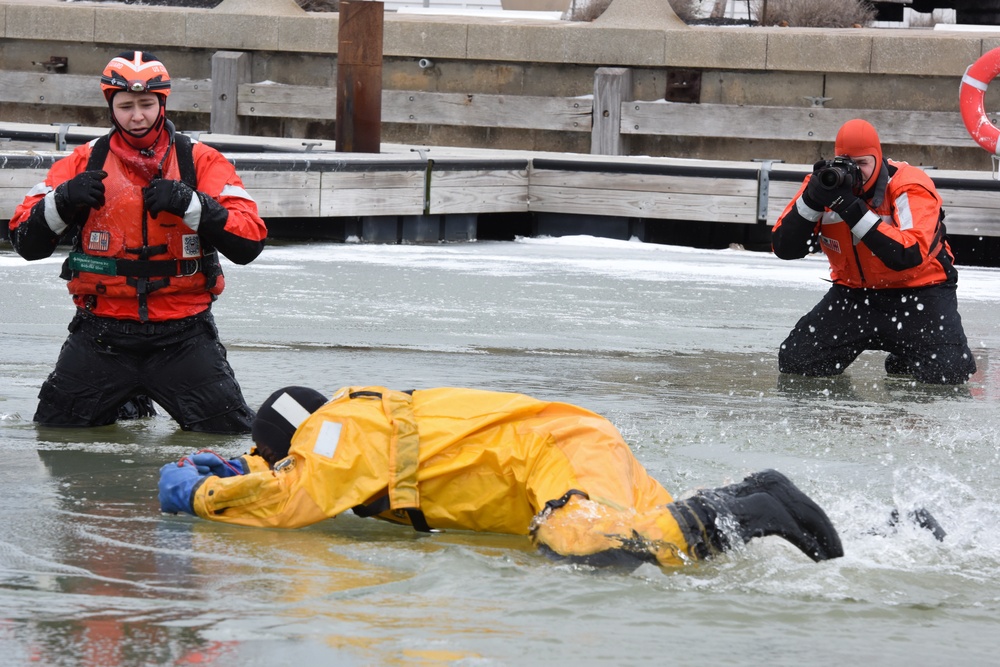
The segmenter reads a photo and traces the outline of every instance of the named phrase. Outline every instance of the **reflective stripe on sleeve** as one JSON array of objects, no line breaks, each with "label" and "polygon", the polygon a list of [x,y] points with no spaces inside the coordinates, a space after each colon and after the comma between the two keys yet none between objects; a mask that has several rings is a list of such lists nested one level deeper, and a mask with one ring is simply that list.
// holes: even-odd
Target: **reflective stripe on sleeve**
[{"label": "reflective stripe on sleeve", "polygon": [[852,233],[856,239],[861,239],[876,225],[881,221],[880,216],[870,209],[852,229]]},{"label": "reflective stripe on sleeve", "polygon": [[200,198],[197,192],[192,192],[191,200],[188,207],[183,216],[183,220],[186,225],[193,230],[197,231],[200,224],[202,209]]},{"label": "reflective stripe on sleeve", "polygon": [[824,211],[817,211],[805,204],[801,197],[796,200],[796,209],[799,214],[800,215],[807,220],[814,222],[818,221],[822,215]]},{"label": "reflective stripe on sleeve", "polygon": [[54,234],[60,235],[68,228],[68,224],[62,219],[58,212],[55,201],[55,191],[51,190],[44,198],[44,215],[47,225]]}]

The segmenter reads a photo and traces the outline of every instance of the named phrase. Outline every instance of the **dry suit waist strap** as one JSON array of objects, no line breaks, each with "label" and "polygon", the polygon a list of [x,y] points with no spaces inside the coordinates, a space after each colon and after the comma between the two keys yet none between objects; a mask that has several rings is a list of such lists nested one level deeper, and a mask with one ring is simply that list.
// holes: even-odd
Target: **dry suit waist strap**
[{"label": "dry suit waist strap", "polygon": [[156,260],[135,260],[93,256],[80,252],[70,252],[68,259],[68,267],[73,271],[79,271],[111,276],[121,276],[137,278],[170,277],[190,276],[200,271],[204,271],[210,267],[217,266],[219,262],[217,253],[213,252],[199,258]]}]

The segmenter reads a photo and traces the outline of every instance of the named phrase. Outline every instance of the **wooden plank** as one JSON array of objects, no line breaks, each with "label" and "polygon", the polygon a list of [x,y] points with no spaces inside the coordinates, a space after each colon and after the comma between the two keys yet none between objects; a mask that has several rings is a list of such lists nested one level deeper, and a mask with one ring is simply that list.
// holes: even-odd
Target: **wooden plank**
[{"label": "wooden plank", "polygon": [[528,177],[527,162],[524,169],[492,169],[485,167],[481,169],[440,169],[436,167],[432,170],[429,203],[429,214],[508,212],[527,212],[529,208],[527,195]]},{"label": "wooden plank", "polygon": [[942,198],[944,207],[949,218],[952,210],[956,208],[981,209],[992,212],[995,218],[1000,208],[1000,184],[997,184],[997,190],[964,190],[939,188],[939,193]]},{"label": "wooden plank", "polygon": [[3,160],[0,156],[0,188],[18,189],[22,189],[21,198],[23,198],[24,194],[35,185],[43,181],[47,173],[48,169],[6,169],[2,168]]},{"label": "wooden plank", "polygon": [[320,172],[298,171],[269,171],[238,170],[238,174],[248,191],[263,188],[297,190],[317,189],[321,186],[322,176]]},{"label": "wooden plank", "polygon": [[423,189],[424,185],[425,174],[423,169],[415,169],[411,171],[343,171],[323,172],[322,187],[326,189],[391,189],[395,188],[410,189]]},{"label": "wooden plank", "polygon": [[106,107],[107,105],[100,90],[99,76],[91,76],[15,71],[0,71],[0,102],[27,104],[45,104],[92,107]]},{"label": "wooden plank", "polygon": [[977,146],[966,130],[959,114],[950,112],[854,109],[773,107],[706,104],[689,104],[660,101],[635,101],[622,104],[622,132],[629,134],[661,135],[747,139],[833,142],[840,126],[849,119],[863,117],[878,129],[883,144],[953,146],[973,148]]},{"label": "wooden plank", "polygon": [[667,175],[624,173],[556,171],[552,170],[537,170],[532,172],[531,181],[532,186],[546,186],[586,190],[597,189],[610,189],[625,191],[700,194],[711,197],[716,194],[746,197],[756,199],[757,193],[757,179],[705,178]]},{"label": "wooden plank", "polygon": [[796,194],[801,183],[797,183],[780,181],[770,181],[767,213],[767,223],[772,226],[781,214],[785,207]]},{"label": "wooden plank", "polygon": [[455,214],[509,212],[527,212],[529,208],[526,188],[510,187],[480,187],[475,189],[463,188],[432,188],[429,203],[429,214]]},{"label": "wooden plank", "polygon": [[47,173],[48,169],[3,169],[3,159],[0,155],[0,220],[8,220],[13,214],[17,206],[21,204],[29,190],[39,183],[43,181]]},{"label": "wooden plank", "polygon": [[[382,94],[382,121],[392,123],[500,127],[569,131],[591,131],[592,100],[585,98],[567,98],[524,96],[483,95],[386,90]],[[326,87],[293,86],[271,83],[252,83],[239,86],[238,110],[241,115],[271,117],[330,119],[335,117],[336,91]]]},{"label": "wooden plank", "polygon": [[587,98],[571,98],[443,93],[427,93],[400,91],[383,91],[383,122],[465,126],[498,127],[589,132],[591,128],[592,99]]},{"label": "wooden plank", "polygon": [[584,198],[578,188],[566,189],[530,185],[529,190],[530,210],[537,211],[599,215],[752,224],[756,224],[756,201],[744,197],[722,196],[707,198],[701,194],[625,192],[610,190],[590,190]]},{"label": "wooden plank", "polygon": [[261,217],[318,217],[320,209],[320,194],[321,174],[317,172],[289,171],[260,171],[240,170],[239,174],[248,192],[257,203]]},{"label": "wooden plank", "polygon": [[354,216],[419,215],[424,211],[424,193],[422,188],[416,189],[392,188],[394,189],[341,189],[333,190],[325,189],[321,191],[320,216],[327,217]]},{"label": "wooden plank", "polygon": [[259,214],[264,218],[301,217],[315,218],[320,216],[320,192],[318,188],[310,190],[299,190],[264,188],[258,187],[248,191],[257,203]]},{"label": "wooden plank", "polygon": [[469,187],[473,188],[484,187],[519,187],[526,188],[528,183],[528,169],[518,170],[491,169],[485,168],[481,170],[457,170],[439,169],[435,167],[432,173],[432,187]]},{"label": "wooden plank", "polygon": [[336,117],[336,89],[332,87],[294,86],[270,82],[242,84],[238,88],[238,112],[240,116],[305,118],[332,120]]},{"label": "wooden plank", "polygon": [[978,208],[952,207],[947,209],[946,227],[949,235],[962,235],[996,237],[1000,236],[1000,221],[996,216],[996,209],[990,210]]},{"label": "wooden plank", "polygon": [[415,168],[410,170],[332,171],[322,173],[320,195],[320,216],[419,215],[423,213],[425,196],[424,183],[425,172],[420,163],[415,163]]},{"label": "wooden plank", "polygon": [[[98,76],[41,73],[18,71],[0,71],[0,102],[32,104],[61,105],[75,107],[107,107],[100,89]],[[171,91],[168,108],[178,111],[211,113],[211,80],[175,79],[171,81]]]}]

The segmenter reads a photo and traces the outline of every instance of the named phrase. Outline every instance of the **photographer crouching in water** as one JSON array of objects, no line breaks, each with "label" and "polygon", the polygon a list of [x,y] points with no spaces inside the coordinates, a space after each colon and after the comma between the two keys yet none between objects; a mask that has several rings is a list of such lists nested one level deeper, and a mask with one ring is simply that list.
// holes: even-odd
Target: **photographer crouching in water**
[{"label": "photographer crouching in water", "polygon": [[781,259],[799,259],[821,248],[829,260],[833,285],[820,302],[798,322],[778,350],[780,372],[811,376],[839,375],[865,350],[886,350],[885,370],[892,375],[908,375],[923,383],[962,384],[977,370],[957,309],[957,272],[946,236],[942,201],[930,177],[920,168],[884,158],[876,129],[863,119],[854,119],[841,126],[835,141],[836,158],[818,162],[772,229],[772,249]]}]

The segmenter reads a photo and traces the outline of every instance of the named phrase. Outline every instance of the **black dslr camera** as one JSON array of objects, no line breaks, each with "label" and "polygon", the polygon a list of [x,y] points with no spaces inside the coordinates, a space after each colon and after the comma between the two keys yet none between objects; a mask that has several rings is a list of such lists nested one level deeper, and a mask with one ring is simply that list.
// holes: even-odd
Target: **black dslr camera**
[{"label": "black dslr camera", "polygon": [[841,187],[849,177],[853,190],[857,191],[862,185],[862,177],[859,166],[850,157],[838,156],[831,160],[826,160],[820,163],[814,177],[819,179],[820,186],[831,190]]}]

